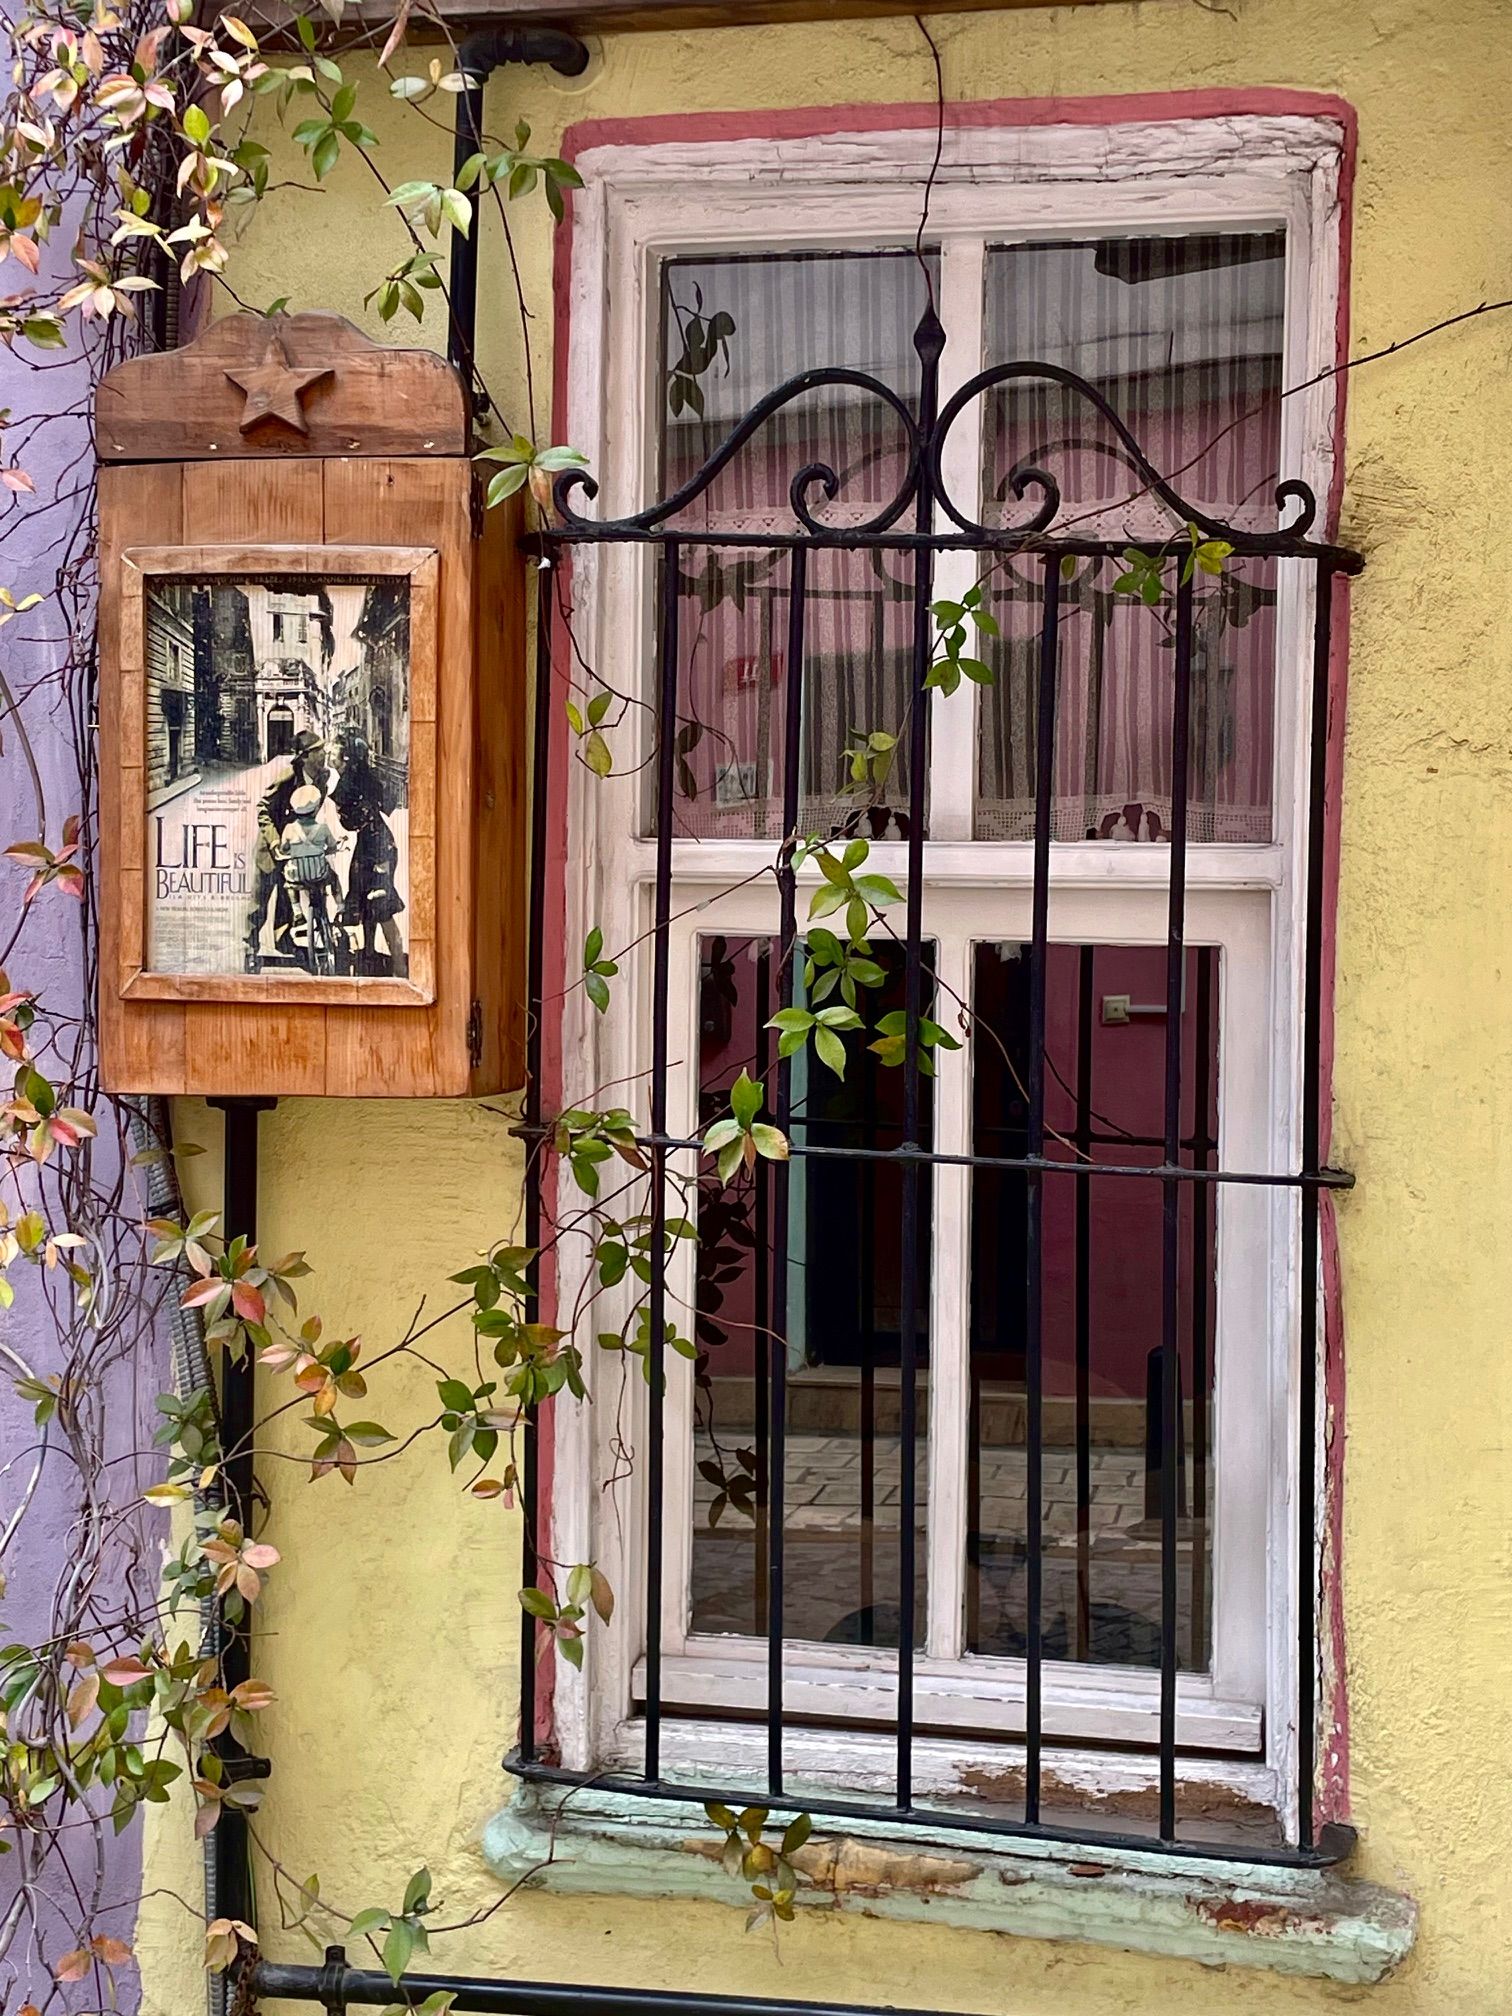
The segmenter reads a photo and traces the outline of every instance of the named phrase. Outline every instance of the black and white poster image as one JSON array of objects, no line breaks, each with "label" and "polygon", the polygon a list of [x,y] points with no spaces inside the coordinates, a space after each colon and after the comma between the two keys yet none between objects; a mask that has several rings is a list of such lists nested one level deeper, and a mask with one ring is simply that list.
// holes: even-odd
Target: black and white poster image
[{"label": "black and white poster image", "polygon": [[162,974],[403,978],[407,973],[410,656],[409,587],[405,579],[289,576],[236,579],[157,575],[146,582],[146,773],[148,849],[148,967]]}]

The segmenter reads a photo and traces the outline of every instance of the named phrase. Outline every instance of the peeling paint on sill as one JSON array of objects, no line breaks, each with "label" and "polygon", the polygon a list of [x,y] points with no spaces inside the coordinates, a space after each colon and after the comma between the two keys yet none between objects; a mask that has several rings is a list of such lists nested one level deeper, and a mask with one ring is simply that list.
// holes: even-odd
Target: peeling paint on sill
[{"label": "peeling paint on sill", "polygon": [[[980,1863],[914,1849],[892,1847],[879,1842],[844,1836],[815,1836],[791,1857],[794,1866],[814,1888],[835,1898],[862,1894],[878,1896],[901,1890],[930,1895],[960,1889],[978,1879],[984,1873]],[[707,1834],[681,1840],[681,1850],[719,1862],[723,1842]]]},{"label": "peeling paint on sill", "polygon": [[[1074,1859],[1047,1844],[952,1833],[948,1838],[877,1822],[813,1837],[796,1859],[806,1880],[798,1895],[799,1906],[1040,1939],[1083,1942],[1217,1966],[1238,1965],[1360,1986],[1383,1981],[1411,1951],[1418,1907],[1406,1896],[1337,1872],[1278,1869],[1129,1852]],[[524,1786],[484,1830],[484,1857],[499,1879],[562,1894],[701,1899],[745,1909],[745,1893],[718,1867],[718,1849],[700,1809],[588,1789],[576,1791],[561,1811],[555,1794]]]}]

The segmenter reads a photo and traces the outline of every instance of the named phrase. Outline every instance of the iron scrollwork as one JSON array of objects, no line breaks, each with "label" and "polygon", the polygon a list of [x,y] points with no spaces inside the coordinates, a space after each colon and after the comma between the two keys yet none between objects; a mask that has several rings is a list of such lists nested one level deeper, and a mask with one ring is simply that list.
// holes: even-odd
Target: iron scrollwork
[{"label": "iron scrollwork", "polygon": [[[788,500],[798,529],[790,535],[724,533],[714,536],[730,542],[786,544],[793,538],[813,543],[972,543],[985,549],[1009,550],[1043,543],[1063,509],[1062,487],[1053,472],[1035,462],[1015,466],[1006,483],[1018,500],[1036,499],[1031,515],[1014,525],[989,526],[953,499],[944,480],[945,446],[966,407],[1002,386],[1038,382],[1058,386],[1092,409],[1110,429],[1143,491],[1159,500],[1179,527],[1195,526],[1205,538],[1227,540],[1237,554],[1327,557],[1343,571],[1355,571],[1355,555],[1307,538],[1318,516],[1313,488],[1298,478],[1283,479],[1273,493],[1278,514],[1294,507],[1293,517],[1269,533],[1235,526],[1192,504],[1156,466],[1107,397],[1093,383],[1062,365],[1018,360],[980,371],[954,392],[936,416],[936,385],[944,336],[932,309],[927,310],[914,340],[921,364],[917,408],[875,375],[843,367],[811,368],[784,381],[749,409],[697,471],[668,496],[629,516],[598,521],[579,509],[598,495],[597,481],[583,468],[558,473],[551,494],[559,523],[547,534],[567,541],[669,537],[672,521],[701,497],[763,427],[792,403],[826,387],[851,387],[890,410],[900,430],[905,466],[897,491],[882,508],[861,522],[839,524],[817,516],[819,496],[833,504],[843,491],[843,479],[829,463],[815,459],[799,468],[788,483]],[[927,502],[937,507],[951,529],[894,531],[911,508]]]}]

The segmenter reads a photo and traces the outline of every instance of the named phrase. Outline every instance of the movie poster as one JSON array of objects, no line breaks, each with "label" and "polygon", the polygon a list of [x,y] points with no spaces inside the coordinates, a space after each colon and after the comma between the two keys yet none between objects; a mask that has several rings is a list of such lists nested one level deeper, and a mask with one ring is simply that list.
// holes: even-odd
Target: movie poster
[{"label": "movie poster", "polygon": [[146,581],[147,967],[160,974],[402,978],[408,974],[410,645],[409,581],[400,577],[252,576],[241,578],[155,575]]}]

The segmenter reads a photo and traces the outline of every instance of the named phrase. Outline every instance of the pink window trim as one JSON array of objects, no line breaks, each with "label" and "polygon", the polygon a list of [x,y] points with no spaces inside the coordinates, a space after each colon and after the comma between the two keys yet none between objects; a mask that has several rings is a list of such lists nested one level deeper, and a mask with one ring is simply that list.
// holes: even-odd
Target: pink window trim
[{"label": "pink window trim", "polygon": [[[946,129],[1130,124],[1250,115],[1324,118],[1340,126],[1338,285],[1335,357],[1341,370],[1348,356],[1353,200],[1358,147],[1358,119],[1353,105],[1336,94],[1283,88],[1255,88],[969,101],[944,107]],[[1320,1635],[1324,1685],[1318,1724],[1319,1820],[1347,1819],[1350,1810],[1349,1725],[1342,1573],[1342,1518],[1345,1451],[1345,1365],[1339,1247],[1333,1202],[1325,1192],[1320,1213],[1324,1321],[1322,1558],[1324,1613]],[[575,162],[592,149],[681,142],[800,139],[839,134],[933,129],[940,114],[932,102],[737,111],[578,121],[563,134],[562,157]],[[1336,582],[1330,657],[1324,908],[1321,1084],[1325,1163],[1331,1134],[1335,966],[1350,585],[1342,576]],[[562,440],[566,426],[574,208],[569,191],[566,217],[556,233],[553,270],[552,440]],[[564,824],[548,836],[546,939],[554,962],[544,990],[548,998],[566,985],[565,898],[568,835]],[[1322,536],[1336,537],[1342,496],[1348,379],[1341,374],[1334,406],[1332,472]],[[563,1060],[557,1031],[548,1020],[542,1039],[543,1106],[547,1112],[562,1094]],[[569,751],[564,721],[552,719],[550,766],[554,803],[564,804]],[[542,1744],[552,1742],[553,1661],[547,1658],[538,1669],[536,1734]],[[542,1410],[538,1504],[549,1508],[552,1484],[550,1417]],[[542,1317],[550,1321],[556,1278],[548,1256],[541,1278]]]}]

